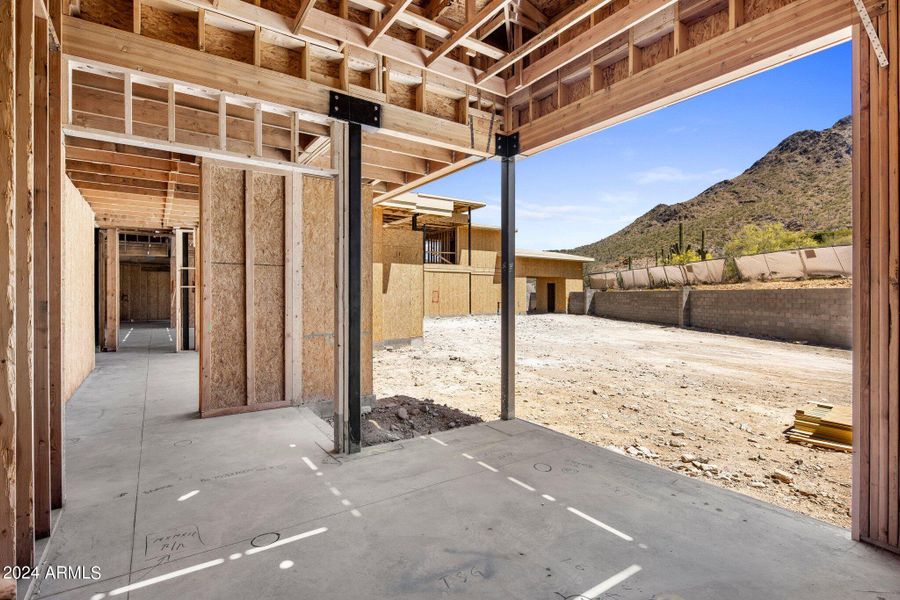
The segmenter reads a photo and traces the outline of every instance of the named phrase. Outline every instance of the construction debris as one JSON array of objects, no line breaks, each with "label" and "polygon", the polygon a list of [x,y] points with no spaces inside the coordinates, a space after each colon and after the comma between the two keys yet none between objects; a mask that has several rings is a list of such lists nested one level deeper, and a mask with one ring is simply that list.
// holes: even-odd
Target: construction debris
[{"label": "construction debris", "polygon": [[852,411],[850,406],[835,406],[831,404],[810,402],[814,407],[807,409],[798,409],[795,414],[795,424],[785,432],[789,441],[808,444],[823,448],[848,452],[852,452]]}]

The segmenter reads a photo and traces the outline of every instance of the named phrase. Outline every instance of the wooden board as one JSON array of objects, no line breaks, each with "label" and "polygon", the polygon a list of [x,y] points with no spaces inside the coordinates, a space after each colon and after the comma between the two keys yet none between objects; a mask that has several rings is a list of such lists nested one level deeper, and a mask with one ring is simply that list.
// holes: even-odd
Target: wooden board
[{"label": "wooden board", "polygon": [[854,227],[854,379],[852,525],[852,536],[900,553],[900,463],[898,459],[898,440],[900,436],[900,382],[897,377],[900,358],[900,292],[896,284],[900,275],[900,177],[898,173],[900,106],[900,8],[896,2],[889,2],[887,12],[873,17],[875,27],[888,53],[889,67],[879,67],[870,43],[860,26],[854,26],[854,164],[853,193]]},{"label": "wooden board", "polygon": [[[0,444],[7,449],[14,449],[16,436],[15,347],[15,162],[16,157],[14,100],[15,96],[15,47],[14,43],[15,3],[5,2],[0,5],[0,216],[0,288],[2,295],[0,306],[0,373]],[[15,565],[16,458],[14,450],[0,453],[0,565]]]},{"label": "wooden board", "polygon": [[423,257],[422,233],[418,231],[394,229],[384,229],[382,235],[382,271],[377,283],[378,290],[382,297],[382,341],[404,340],[422,337],[423,302],[424,276],[422,263]]},{"label": "wooden board", "polygon": [[62,355],[62,402],[67,401],[93,369],[95,364],[94,303],[94,213],[70,180],[64,176],[65,185],[62,206],[62,282],[61,291],[63,340]]},{"label": "wooden board", "polygon": [[170,321],[171,311],[171,279],[170,266],[166,263],[155,264],[122,262],[120,269],[120,314],[122,322]]},{"label": "wooden board", "polygon": [[302,276],[303,322],[303,403],[333,399],[334,390],[333,371],[334,315],[334,252],[333,248],[334,226],[334,180],[303,175],[303,196],[302,207],[303,229],[303,272]]}]

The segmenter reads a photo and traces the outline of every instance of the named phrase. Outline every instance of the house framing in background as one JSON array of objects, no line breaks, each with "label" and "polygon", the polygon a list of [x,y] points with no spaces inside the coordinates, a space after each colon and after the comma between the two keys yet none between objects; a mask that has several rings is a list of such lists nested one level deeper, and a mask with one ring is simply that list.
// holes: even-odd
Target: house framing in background
[{"label": "house framing in background", "polygon": [[[171,239],[172,313],[182,348],[200,349],[200,415],[217,416],[326,402],[332,406],[335,453],[359,451],[361,399],[371,394],[373,341],[405,336],[386,331],[389,295],[383,295],[380,334],[377,285],[400,274],[403,252],[431,254],[428,234],[395,226],[403,193],[494,156],[501,161],[502,223],[500,231],[472,228],[473,236],[499,237],[500,262],[454,265],[471,282],[488,275],[501,304],[501,419],[515,419],[515,313],[523,311],[521,270],[549,257],[517,254],[515,247],[515,161],[852,38],[854,51],[854,445],[852,537],[895,551],[900,550],[900,367],[900,179],[897,169],[900,140],[900,36],[898,0],[468,0],[459,2],[398,0],[17,0],[0,3],[0,208],[0,472],[0,565],[33,564],[35,539],[51,534],[51,512],[65,501],[63,414],[66,399],[91,367],[95,321],[101,348],[114,351],[119,343],[120,295],[128,275],[118,270],[121,234],[142,232]],[[445,271],[426,266],[422,294],[406,306],[445,311]],[[98,316],[82,283],[93,268],[83,248],[98,248]],[[456,231],[458,261],[461,221],[475,205],[453,202],[446,231]],[[561,311],[573,277],[559,274],[556,309]],[[475,313],[478,284],[469,283]]]},{"label": "house framing in background", "polygon": [[[377,345],[403,343],[423,337],[423,317],[499,314],[501,303],[501,228],[472,223],[472,211],[484,207],[483,203],[420,193],[404,193],[377,204],[374,209],[374,265],[373,279],[374,341]],[[584,312],[583,264],[592,262],[591,258],[552,252],[516,249],[516,313],[537,312]],[[526,289],[530,279],[533,290]]]}]

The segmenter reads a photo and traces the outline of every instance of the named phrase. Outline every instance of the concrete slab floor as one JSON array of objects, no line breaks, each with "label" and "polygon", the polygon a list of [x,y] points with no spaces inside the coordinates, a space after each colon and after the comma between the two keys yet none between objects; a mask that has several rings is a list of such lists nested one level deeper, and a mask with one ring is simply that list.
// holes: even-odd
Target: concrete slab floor
[{"label": "concrete slab floor", "polygon": [[97,369],[67,405],[67,503],[46,554],[46,566],[99,567],[100,579],[45,578],[33,587],[33,598],[234,599],[267,598],[363,599],[436,598],[583,600],[593,598],[660,599],[900,599],[900,560],[894,555],[850,541],[848,531],[602,449],[523,421],[489,423],[371,449],[350,458],[334,458],[325,451],[331,444],[308,411],[293,408],[201,420],[197,418],[197,355],[192,353],[173,354],[165,328],[126,327],[120,352],[98,355]]}]

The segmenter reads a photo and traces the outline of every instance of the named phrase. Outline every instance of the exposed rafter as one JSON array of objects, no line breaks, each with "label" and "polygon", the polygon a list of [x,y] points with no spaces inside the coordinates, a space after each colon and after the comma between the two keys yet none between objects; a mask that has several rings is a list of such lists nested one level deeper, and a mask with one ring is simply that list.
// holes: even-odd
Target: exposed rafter
[{"label": "exposed rafter", "polygon": [[[467,38],[480,27],[492,18],[497,12],[502,10],[511,0],[491,0],[488,4],[479,11],[473,19],[469,20],[454,33],[450,38],[446,40],[425,59],[425,65],[430,66],[437,60],[443,57],[454,48],[461,43],[463,39]],[[480,75],[475,81],[483,80]]]},{"label": "exposed rafter", "polygon": [[587,0],[586,2],[578,6],[547,26],[542,32],[531,39],[520,47],[515,49],[499,60],[478,76],[477,80],[482,81],[499,73],[527,55],[553,40],[553,39],[596,11],[610,3],[613,0]]},{"label": "exposed rafter", "polygon": [[371,46],[375,42],[390,28],[399,17],[402,12],[411,4],[412,0],[396,0],[386,15],[383,16],[377,26],[372,30],[367,39],[367,46]]},{"label": "exposed rafter", "polygon": [[299,34],[303,27],[305,22],[315,5],[315,0],[302,0],[301,5],[295,17],[291,26],[291,30],[295,35]]}]

